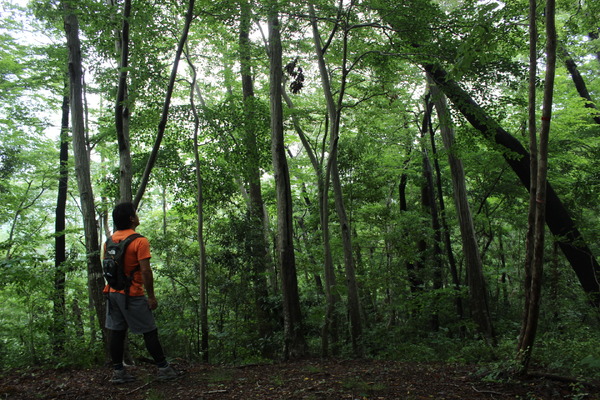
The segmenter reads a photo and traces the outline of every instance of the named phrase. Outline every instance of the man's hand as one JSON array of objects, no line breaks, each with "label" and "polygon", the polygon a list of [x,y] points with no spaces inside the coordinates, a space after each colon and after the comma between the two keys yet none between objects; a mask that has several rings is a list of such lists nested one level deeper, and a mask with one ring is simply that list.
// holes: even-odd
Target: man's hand
[{"label": "man's hand", "polygon": [[147,303],[148,301],[148,305],[151,310],[155,310],[158,306],[158,303],[156,298],[154,297],[150,298],[148,298]]}]

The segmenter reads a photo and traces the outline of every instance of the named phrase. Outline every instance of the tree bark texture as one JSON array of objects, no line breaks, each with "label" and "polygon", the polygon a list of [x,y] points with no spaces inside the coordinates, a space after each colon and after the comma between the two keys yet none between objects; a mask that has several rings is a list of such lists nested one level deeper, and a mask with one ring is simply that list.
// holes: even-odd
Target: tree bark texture
[{"label": "tree bark texture", "polygon": [[199,248],[198,267],[199,288],[198,292],[199,296],[199,320],[200,328],[198,349],[204,362],[209,363],[209,334],[208,311],[207,258],[204,236],[204,202],[203,181],[199,148],[199,129],[200,121],[195,102],[195,94],[197,90],[197,75],[196,70],[189,58],[187,58],[192,75],[192,81],[190,89],[190,102],[194,120],[193,148],[195,166],[197,191],[196,195],[197,225],[197,240]]},{"label": "tree bark texture", "polygon": [[[431,113],[429,113],[429,119],[428,123],[431,148],[434,155],[433,159],[436,176],[436,187],[439,205],[439,213],[443,236],[443,240],[446,251],[452,282],[458,294],[460,288],[460,280],[457,266],[452,247],[452,241],[450,233],[450,229],[447,222],[443,188],[442,185],[442,175],[439,160],[435,138],[435,134],[431,120]],[[461,320],[464,315],[461,295],[457,294],[455,298],[455,303],[457,311],[457,314]],[[440,129],[444,129],[442,121],[439,121]],[[448,125],[444,128],[450,129],[452,128]]]},{"label": "tree bark texture", "polygon": [[63,97],[60,139],[60,153],[59,160],[60,164],[57,202],[55,216],[55,262],[54,285],[53,308],[53,348],[54,356],[59,357],[62,355],[64,349],[66,329],[66,305],[65,292],[66,272],[63,264],[66,260],[66,236],[65,232],[66,222],[66,207],[68,191],[68,150],[69,108],[69,95]]},{"label": "tree bark texture", "polygon": [[522,361],[523,370],[527,370],[536,335],[540,310],[545,238],[545,228],[547,176],[548,164],[548,147],[555,75],[556,55],[555,0],[546,0],[546,68],[544,93],[539,141],[539,146],[537,180],[537,189],[535,201],[535,222],[534,249],[532,261],[532,266],[529,310],[523,337],[520,343],[520,353],[523,354]]},{"label": "tree bark texture", "polygon": [[[344,95],[347,75],[346,56],[344,55],[342,65],[342,75],[337,102],[334,98],[328,71],[324,57],[324,53],[321,43],[321,39],[313,6],[309,4],[309,9],[315,47],[324,95],[326,100],[329,124],[329,134],[330,144],[329,149],[330,177],[334,195],[335,205],[341,231],[348,298],[348,311],[350,320],[352,345],[354,354],[359,357],[363,356],[362,335],[362,322],[360,301],[356,279],[355,266],[352,245],[352,235],[349,222],[345,208],[337,159],[340,125],[342,102]],[[344,54],[347,43],[347,36],[344,34]]]},{"label": "tree bark texture", "polygon": [[[104,334],[105,310],[105,304],[102,292],[104,281],[100,259],[100,252],[94,200],[90,174],[90,164],[84,121],[83,96],[83,89],[82,85],[83,79],[81,48],[79,36],[79,24],[76,10],[72,9],[67,1],[62,3],[65,14],[63,18],[67,42],[69,58],[68,68],[69,74],[71,120],[76,174],[83,216],[88,274],[88,287],[92,301],[101,330]],[[106,345],[106,335],[103,335],[104,344]]]},{"label": "tree bark texture", "polygon": [[483,266],[477,242],[477,237],[468,200],[464,168],[461,160],[456,155],[454,147],[454,134],[451,124],[451,118],[444,93],[433,83],[430,87],[431,96],[437,112],[443,144],[448,154],[448,162],[450,167],[453,190],[453,196],[457,213],[468,279],[469,295],[469,300],[472,316],[480,331],[491,341],[495,343],[495,335],[489,310],[488,291],[483,272]]},{"label": "tree bark texture", "polygon": [[[308,155],[316,175],[318,192],[319,216],[323,248],[324,262],[323,262],[325,282],[326,311],[321,334],[321,354],[324,358],[329,355],[330,349],[333,355],[338,355],[339,351],[339,342],[338,327],[340,318],[337,312],[337,306],[341,300],[339,294],[336,289],[337,281],[334,267],[330,241],[329,218],[329,205],[328,198],[330,170],[331,163],[327,163],[324,170],[322,163],[316,155],[314,150],[300,125],[296,114],[292,113],[291,117],[295,129]],[[289,109],[295,109],[291,99],[283,89],[283,97]],[[324,159],[323,153],[320,160]]]},{"label": "tree bark texture", "polygon": [[537,161],[538,157],[537,136],[536,97],[537,90],[536,86],[537,74],[537,0],[529,0],[529,56],[528,99],[528,127],[530,162],[530,181],[528,215],[528,228],[526,234],[526,250],[524,266],[524,309],[522,319],[521,328],[517,345],[518,357],[522,356],[521,350],[529,315],[531,299],[532,263],[534,250],[535,234],[535,223],[536,207],[535,202],[537,190],[537,174],[538,170]]},{"label": "tree bark texture", "polygon": [[[433,289],[434,291],[442,288],[442,276],[441,272],[442,268],[441,255],[441,227],[439,221],[439,214],[435,198],[435,194],[433,174],[431,161],[425,143],[425,138],[428,134],[431,117],[430,116],[433,106],[427,95],[425,112],[423,118],[421,138],[422,172],[423,176],[422,199],[422,205],[426,213],[430,215],[433,234],[433,239],[432,243],[433,247],[431,262],[433,282]],[[439,331],[439,316],[435,309],[432,313],[430,320],[432,331]]]},{"label": "tree bark texture", "polygon": [[[415,263],[406,260],[405,266],[407,271],[407,277],[410,284],[410,289],[411,293],[415,293],[419,291],[423,285],[423,281],[421,277],[422,265],[420,260]],[[399,186],[399,206],[401,214],[408,211],[408,206],[406,198],[406,191],[408,180],[408,175],[404,172],[401,176]],[[404,239],[408,240],[410,236],[410,229],[404,226],[401,231]],[[419,256],[424,250],[424,246],[422,245],[422,241],[419,241]]]},{"label": "tree bark texture", "polygon": [[[467,120],[487,138],[494,141],[505,150],[504,158],[511,168],[517,175],[524,186],[529,190],[530,183],[529,164],[530,155],[518,140],[507,132],[494,120],[455,82],[449,79],[445,71],[439,66],[429,64],[424,66],[426,71],[430,73],[435,82]],[[547,186],[546,209],[546,223],[558,242],[562,251],[574,270],[584,290],[589,296],[590,302],[597,308],[600,304],[600,286],[598,277],[600,270],[598,263],[565,207],[549,182]]]},{"label": "tree bark texture", "polygon": [[277,236],[277,244],[278,260],[281,271],[282,281],[284,321],[284,343],[283,354],[285,359],[292,359],[304,356],[307,351],[307,346],[304,336],[300,304],[295,259],[293,238],[292,199],[289,172],[285,152],[283,118],[282,91],[283,68],[282,63],[282,51],[280,33],[279,20],[275,1],[270,4],[268,25],[269,29],[270,85],[272,148],[271,148],[276,187],[277,211],[278,215],[277,222],[278,229]]},{"label": "tree bark texture", "polygon": [[264,344],[261,348],[262,355],[268,358],[273,356],[273,350],[269,344],[272,331],[271,318],[267,301],[269,295],[266,276],[268,269],[267,246],[265,241],[263,203],[261,186],[260,157],[257,142],[257,136],[260,132],[256,129],[259,124],[254,119],[256,106],[251,68],[251,43],[249,38],[251,21],[251,4],[247,1],[242,1],[241,6],[239,42],[240,46],[240,65],[244,106],[244,123],[243,141],[246,154],[244,173],[249,195],[248,213],[249,227],[247,234],[248,248],[252,266],[252,280],[254,287],[258,329],[259,336]]},{"label": "tree bark texture", "polygon": [[129,128],[129,107],[125,104],[127,100],[127,84],[129,49],[129,21],[131,13],[131,0],[125,0],[123,6],[122,31],[118,41],[117,49],[120,50],[119,69],[119,75],[115,109],[115,124],[118,143],[120,163],[119,190],[120,188],[120,202],[130,202],[132,199],[132,165],[130,149]]}]

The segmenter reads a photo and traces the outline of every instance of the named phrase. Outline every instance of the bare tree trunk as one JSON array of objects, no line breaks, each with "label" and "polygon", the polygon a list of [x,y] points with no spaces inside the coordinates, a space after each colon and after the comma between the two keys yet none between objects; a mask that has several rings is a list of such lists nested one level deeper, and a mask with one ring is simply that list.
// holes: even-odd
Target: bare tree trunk
[{"label": "bare tree trunk", "polygon": [[472,317],[479,329],[491,342],[495,344],[495,335],[489,310],[488,296],[485,279],[483,273],[483,267],[472,217],[468,201],[464,170],[461,160],[454,153],[454,133],[451,127],[450,115],[444,95],[435,84],[430,84],[430,90],[440,124],[440,129],[445,149],[448,153],[448,160],[451,173],[455,206],[457,210],[463,248],[467,270],[470,305]]},{"label": "bare tree trunk", "polygon": [[199,349],[203,361],[209,363],[209,340],[208,305],[207,262],[207,258],[204,237],[203,233],[204,229],[204,211],[203,182],[199,149],[199,118],[194,100],[197,89],[197,75],[196,70],[188,57],[186,57],[189,66],[192,73],[192,83],[190,89],[190,102],[192,111],[194,118],[194,156],[196,172],[197,198],[197,240],[199,247],[198,269],[199,285],[199,296],[200,340]]},{"label": "bare tree trunk", "polygon": [[[336,209],[341,231],[348,298],[348,309],[350,320],[352,345],[354,354],[360,358],[365,353],[362,344],[362,325],[360,301],[355,273],[355,267],[352,246],[352,234],[343,199],[341,182],[339,174],[337,158],[342,101],[344,96],[346,80],[348,70],[346,64],[346,54],[343,59],[341,85],[337,101],[334,100],[325,60],[313,5],[309,5],[309,9],[317,58],[325,99],[326,99],[330,133],[329,159],[331,175],[331,184],[333,189]],[[344,33],[344,55],[347,47],[347,35]]]},{"label": "bare tree trunk", "polygon": [[531,271],[530,301],[526,324],[520,344],[519,355],[523,371],[527,371],[537,330],[541,298],[541,293],[545,236],[546,193],[547,183],[548,155],[548,146],[553,97],[556,57],[555,0],[547,0],[546,5],[546,68],[544,94],[540,132],[537,177],[537,188],[535,202],[535,221],[534,248]]},{"label": "bare tree trunk", "polygon": [[66,236],[65,232],[66,222],[66,210],[68,183],[68,152],[69,108],[69,98],[66,94],[63,98],[61,127],[60,138],[60,164],[58,190],[57,203],[55,217],[55,267],[54,280],[53,311],[53,353],[56,358],[61,357],[64,350],[66,336],[66,321],[65,292],[66,272],[63,264],[66,260]]},{"label": "bare tree trunk", "polygon": [[530,176],[528,218],[528,227],[526,235],[526,251],[524,263],[524,309],[517,347],[518,357],[524,356],[518,353],[521,351],[530,310],[531,298],[532,264],[534,249],[535,221],[536,208],[535,201],[537,190],[537,179],[538,163],[536,105],[537,55],[537,2],[534,0],[530,0],[529,5],[529,57],[528,102],[528,128],[530,163],[529,162]]},{"label": "bare tree trunk", "polygon": [[585,81],[579,72],[576,64],[564,45],[562,45],[559,50],[566,66],[571,76],[576,89],[580,97],[584,98],[586,100],[585,107],[592,109],[592,117],[597,124],[600,124],[600,113],[594,102],[593,102],[590,94],[587,88]]},{"label": "bare tree trunk", "polygon": [[249,199],[248,212],[250,226],[247,235],[252,268],[252,281],[254,286],[255,306],[257,315],[258,331],[262,343],[261,350],[263,356],[269,358],[273,356],[274,350],[269,339],[272,335],[271,319],[267,303],[268,293],[266,274],[268,270],[267,246],[265,242],[263,202],[260,178],[260,155],[257,143],[257,125],[254,120],[256,106],[251,67],[251,44],[249,39],[251,20],[251,9],[249,1],[242,1],[241,6],[239,42],[240,46],[240,64],[244,105],[244,136],[243,141],[246,154],[244,173],[248,188]]},{"label": "bare tree trunk", "polygon": [[[330,242],[329,219],[329,204],[328,199],[330,168],[331,163],[327,163],[325,171],[322,164],[317,157],[314,150],[301,127],[296,115],[292,113],[292,118],[293,124],[309,157],[317,178],[319,212],[324,259],[324,267],[326,307],[326,311],[323,325],[321,333],[321,354],[324,358],[329,355],[331,343],[331,351],[333,355],[339,355],[339,338],[338,329],[340,317],[337,312],[337,306],[341,300],[339,294],[335,289],[337,282],[334,268]],[[284,89],[283,96],[289,109],[295,109],[292,101]],[[324,147],[321,156],[322,160],[324,156]]]},{"label": "bare tree trunk", "polygon": [[195,0],[189,0],[184,23],[183,31],[180,38],[170,76],[169,82],[166,93],[156,139],[148,160],[137,192],[133,203],[137,206],[140,202],[143,196],[150,178],[150,175],[156,161],[162,140],[166,127],[172,94],[173,92],[179,63],[194,15],[194,8]]},{"label": "bare tree trunk", "polygon": [[276,186],[278,220],[277,251],[282,280],[284,322],[284,344],[283,353],[284,359],[292,359],[304,356],[307,351],[307,344],[304,337],[302,318],[299,297],[293,241],[293,224],[291,186],[285,151],[284,140],[282,96],[282,81],[283,77],[282,52],[277,4],[276,0],[270,2],[268,21],[269,33],[270,77],[271,124],[272,136],[272,155]]},{"label": "bare tree trunk", "polygon": [[95,207],[90,172],[90,163],[84,123],[83,94],[82,83],[83,78],[81,52],[81,47],[79,37],[79,25],[76,10],[72,9],[69,2],[61,2],[65,14],[63,18],[68,47],[69,59],[68,69],[69,73],[71,118],[74,158],[75,156],[75,170],[77,179],[84,224],[86,250],[88,270],[88,286],[90,294],[103,335],[103,341],[106,347],[106,335],[104,335],[105,305],[102,290],[104,286],[101,263]]},{"label": "bare tree trunk", "polygon": [[[422,204],[425,211],[430,216],[434,236],[433,239],[432,267],[433,273],[433,291],[438,290],[442,288],[442,281],[441,242],[441,227],[439,221],[439,215],[435,199],[435,193],[431,161],[425,146],[425,137],[430,129],[431,113],[433,105],[429,100],[429,96],[427,96],[422,128],[421,134],[422,172],[423,176],[422,191]],[[439,331],[439,315],[437,311],[433,310],[430,321],[432,331]]]},{"label": "bare tree trunk", "polygon": [[120,40],[117,40],[117,50],[120,51],[120,58],[118,62],[119,72],[118,86],[115,107],[115,124],[118,143],[120,162],[120,174],[119,178],[120,202],[130,202],[132,199],[132,166],[130,150],[129,129],[129,107],[125,105],[127,98],[127,83],[129,48],[129,21],[131,13],[131,0],[125,0],[123,6],[122,30]]},{"label": "bare tree trunk", "polygon": [[[456,308],[459,319],[463,319],[464,313],[462,299],[460,295],[460,286],[461,286],[456,262],[453,251],[450,230],[446,217],[446,212],[443,189],[442,188],[442,176],[437,155],[437,150],[435,142],[435,133],[431,121],[431,114],[430,112],[428,126],[429,126],[431,147],[434,155],[433,159],[436,173],[436,185],[438,196],[439,208],[440,212],[439,212],[442,229],[444,246],[445,245],[452,282],[457,292],[455,299]],[[461,332],[464,327],[461,326]],[[440,127],[442,124],[440,121]]]}]

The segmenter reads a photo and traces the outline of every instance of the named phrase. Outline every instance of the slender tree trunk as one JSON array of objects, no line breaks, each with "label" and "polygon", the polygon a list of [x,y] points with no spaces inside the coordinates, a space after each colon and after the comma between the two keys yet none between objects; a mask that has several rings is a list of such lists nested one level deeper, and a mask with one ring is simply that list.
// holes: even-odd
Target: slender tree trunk
[{"label": "slender tree trunk", "polygon": [[[411,293],[415,293],[419,291],[423,284],[421,277],[422,264],[419,260],[415,263],[407,261],[405,264],[408,280],[410,284],[410,289]],[[406,190],[408,179],[408,175],[404,172],[401,176],[398,189],[399,191],[399,204],[400,212],[404,213],[408,211],[408,205],[406,199]],[[405,240],[408,240],[410,236],[407,228],[402,229],[402,234]],[[423,250],[422,244],[419,240],[419,253],[421,254]]]},{"label": "slender tree trunk", "polygon": [[[331,343],[331,351],[333,355],[339,355],[339,338],[338,329],[340,317],[337,312],[337,306],[341,300],[339,294],[335,289],[337,284],[337,280],[334,267],[330,241],[329,220],[329,204],[328,200],[330,169],[331,163],[328,162],[324,170],[322,164],[317,157],[314,150],[300,125],[296,115],[292,113],[292,119],[294,127],[308,155],[316,175],[317,181],[320,224],[324,258],[324,264],[323,262],[325,282],[326,311],[321,334],[321,356],[326,357],[329,355]],[[293,102],[284,90],[283,96],[289,109],[294,109]],[[321,161],[324,157],[324,149],[321,155]]]},{"label": "slender tree trunk", "polygon": [[[446,212],[443,189],[442,188],[442,176],[437,154],[437,147],[435,143],[435,135],[431,121],[431,114],[430,112],[428,126],[429,126],[431,147],[434,155],[433,159],[436,175],[436,187],[439,200],[440,220],[442,228],[443,240],[447,255],[452,282],[457,292],[455,299],[455,303],[459,319],[463,319],[464,313],[462,299],[460,295],[460,281],[457,266],[452,247],[452,241],[449,228],[446,217]],[[441,121],[440,126],[443,124]]]},{"label": "slender tree trunk", "polygon": [[151,172],[158,156],[158,152],[166,129],[171,99],[175,84],[179,62],[188,36],[189,31],[194,15],[194,8],[195,0],[189,0],[183,30],[178,45],[174,61],[172,68],[163,106],[156,139],[148,160],[138,189],[133,203],[138,206],[143,196],[150,178]]},{"label": "slender tree trunk", "polygon": [[[433,272],[433,290],[436,291],[442,288],[442,276],[441,272],[442,268],[441,257],[441,228],[438,217],[439,215],[435,199],[435,192],[434,188],[432,167],[428,152],[425,146],[425,137],[428,132],[431,119],[430,115],[433,105],[427,96],[425,113],[423,118],[423,122],[421,135],[422,169],[423,176],[422,199],[422,204],[425,211],[430,217],[434,235],[433,240],[432,266]],[[433,310],[430,321],[432,331],[439,331],[439,315],[437,310]]]},{"label": "slender tree trunk", "polygon": [[519,352],[522,369],[526,372],[528,368],[531,354],[536,335],[540,310],[545,238],[546,195],[548,162],[548,147],[554,85],[556,57],[555,0],[546,0],[546,68],[544,94],[540,132],[537,177],[537,188],[535,202],[535,222],[534,249],[532,261],[531,274],[530,301],[526,324]]},{"label": "slender tree trunk", "polygon": [[69,97],[65,95],[63,99],[62,110],[62,116],[60,138],[60,164],[58,190],[57,203],[55,217],[55,259],[53,321],[53,352],[55,357],[60,357],[64,350],[66,336],[66,323],[65,292],[66,272],[63,264],[66,260],[66,236],[65,232],[66,222],[66,210],[68,183],[68,152],[69,108]]},{"label": "slender tree trunk", "polygon": [[129,48],[129,21],[131,14],[131,0],[125,0],[123,6],[122,29],[120,38],[117,42],[117,50],[120,51],[118,87],[115,108],[115,123],[118,143],[120,162],[120,174],[119,178],[120,202],[130,202],[132,199],[132,164],[130,151],[129,128],[129,107],[125,104],[127,100],[127,83]]},{"label": "slender tree trunk", "polygon": [[249,199],[248,212],[250,226],[247,233],[252,269],[252,281],[254,285],[255,301],[259,335],[263,344],[261,348],[262,355],[267,358],[273,357],[273,350],[269,339],[272,335],[271,320],[267,303],[268,293],[266,274],[268,270],[267,246],[265,242],[263,202],[260,178],[260,155],[257,143],[257,124],[254,120],[256,106],[251,69],[251,43],[249,38],[251,21],[251,7],[249,1],[244,1],[240,4],[241,9],[239,43],[240,47],[240,64],[244,105],[244,136],[243,141],[246,154],[244,173],[248,188]]},{"label": "slender tree trunk", "polygon": [[[100,259],[100,252],[94,200],[90,172],[90,163],[84,122],[83,93],[82,85],[83,77],[78,17],[75,10],[71,8],[70,3],[65,1],[61,3],[65,14],[63,18],[68,47],[69,59],[68,68],[69,72],[71,119],[75,168],[83,216],[88,272],[88,287],[100,327],[104,334],[105,310],[105,305],[102,291],[104,284]],[[106,335],[102,335],[106,347]]]},{"label": "slender tree trunk", "polygon": [[[576,274],[584,291],[589,295],[590,303],[596,307],[600,306],[600,266],[585,241],[565,207],[549,182],[546,188],[546,223],[552,233],[557,239],[562,251]],[[482,108],[455,82],[449,79],[445,71],[436,65],[426,65],[425,69],[430,73],[435,82],[469,122],[486,137],[493,140],[507,151],[504,155],[505,160],[517,175],[525,187],[529,190],[530,177],[529,164],[530,156],[518,140],[502,128],[498,123],[488,116]]]},{"label": "slender tree trunk", "polygon": [[[329,151],[331,178],[331,184],[333,189],[336,209],[341,231],[348,298],[348,311],[350,319],[352,345],[354,354],[360,358],[365,353],[362,345],[362,325],[360,301],[355,273],[355,266],[352,247],[352,234],[344,203],[337,159],[341,114],[341,107],[344,94],[347,74],[346,55],[343,62],[341,84],[336,105],[334,98],[326,65],[316,18],[313,5],[309,5],[309,9],[315,47],[324,95],[326,100],[330,131],[329,136],[330,142]],[[344,54],[347,46],[347,36],[344,34]]]},{"label": "slender tree trunk", "polygon": [[[532,264],[534,249],[535,221],[536,210],[535,201],[537,190],[537,179],[538,163],[536,105],[537,56],[537,4],[536,0],[529,0],[529,74],[528,97],[528,129],[530,161],[529,165],[530,171],[528,221],[528,227],[526,235],[526,253],[524,263],[524,309],[517,348],[517,352],[521,352],[529,317],[531,298]],[[518,354],[518,358],[524,354]]]},{"label": "slender tree trunk", "polygon": [[590,94],[587,88],[585,81],[579,72],[576,64],[564,45],[561,45],[559,49],[564,62],[571,76],[576,89],[580,97],[584,98],[586,100],[585,107],[593,109],[592,116],[593,120],[598,124],[600,124],[600,113],[594,102],[593,102]]},{"label": "slender tree trunk", "polygon": [[199,285],[199,292],[200,344],[199,348],[203,362],[209,363],[209,335],[208,312],[208,305],[207,262],[207,258],[204,237],[204,211],[203,180],[201,170],[202,166],[200,158],[199,146],[199,126],[200,122],[195,103],[194,96],[197,90],[197,75],[196,70],[190,60],[186,56],[192,75],[192,83],[190,89],[190,102],[192,111],[194,118],[194,155],[196,174],[197,196],[197,240],[199,247],[198,269]]},{"label": "slender tree trunk", "polygon": [[304,336],[296,270],[293,239],[293,226],[292,201],[290,180],[285,151],[284,140],[282,96],[282,81],[283,77],[282,52],[277,4],[276,0],[270,2],[268,22],[269,32],[271,126],[272,136],[272,155],[276,186],[278,220],[277,251],[282,280],[284,322],[284,344],[283,353],[284,359],[292,359],[304,356],[307,351],[307,346]]},{"label": "slender tree trunk", "polygon": [[489,310],[488,292],[483,272],[483,267],[470,208],[468,201],[464,170],[461,160],[455,155],[454,142],[454,133],[451,127],[451,120],[445,97],[436,84],[430,84],[430,90],[440,124],[440,129],[444,145],[448,155],[448,160],[451,172],[455,206],[457,210],[460,230],[467,271],[470,305],[472,317],[479,329],[491,342],[495,344],[495,335]]}]

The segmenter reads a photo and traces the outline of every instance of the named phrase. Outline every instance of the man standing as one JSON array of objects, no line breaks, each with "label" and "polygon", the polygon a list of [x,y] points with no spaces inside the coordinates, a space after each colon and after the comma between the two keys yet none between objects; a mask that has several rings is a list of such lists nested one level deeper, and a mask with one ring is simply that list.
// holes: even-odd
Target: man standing
[{"label": "man standing", "polygon": [[[111,382],[116,383],[130,382],[136,379],[125,370],[123,365],[124,345],[127,329],[136,334],[143,334],[146,347],[158,367],[157,380],[168,380],[178,377],[178,373],[171,367],[167,361],[158,337],[158,332],[152,312],[158,305],[154,292],[152,270],[150,266],[150,246],[148,240],[141,236],[134,239],[126,249],[123,259],[124,273],[129,276],[133,273],[133,279],[127,293],[123,290],[116,290],[107,285],[103,291],[107,296],[107,307],[106,327],[110,333],[109,348],[114,370]],[[117,243],[135,233],[135,228],[140,224],[135,207],[132,203],[120,203],[113,209],[113,220],[116,231],[112,234],[112,240]]]}]

